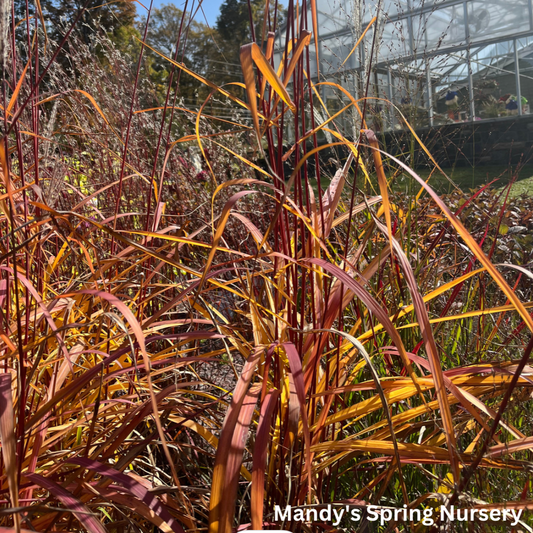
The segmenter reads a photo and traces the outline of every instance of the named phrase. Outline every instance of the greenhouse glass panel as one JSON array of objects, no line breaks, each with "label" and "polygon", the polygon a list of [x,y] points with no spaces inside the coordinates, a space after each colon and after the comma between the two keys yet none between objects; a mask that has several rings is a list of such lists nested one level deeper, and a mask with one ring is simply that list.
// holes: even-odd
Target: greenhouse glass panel
[{"label": "greenhouse glass panel", "polygon": [[433,51],[441,48],[462,46],[466,44],[466,34],[464,10],[463,4],[455,5],[435,10],[413,17],[413,35],[416,35],[419,43],[423,37],[423,49],[418,52],[429,50]]},{"label": "greenhouse glass panel", "polygon": [[411,55],[411,47],[408,29],[406,24],[402,24],[402,21],[395,21],[397,22],[386,23],[383,29],[382,36],[379,47],[379,60],[384,61],[404,57]]},{"label": "greenhouse glass panel", "polygon": [[[408,12],[408,5],[407,0],[382,0],[381,5],[382,13],[389,17],[402,14]],[[361,7],[361,18],[366,28],[367,23],[376,15],[378,4],[378,0],[367,0]]]},{"label": "greenhouse glass panel", "polygon": [[332,75],[346,69],[353,68],[356,66],[356,56],[354,53],[349,57],[344,65],[343,64],[350,52],[352,47],[352,35],[344,35],[339,37],[333,37],[322,41],[322,46],[321,50],[322,54],[321,59],[322,68],[325,74],[330,74]]},{"label": "greenhouse glass panel", "polygon": [[434,6],[441,3],[448,1],[446,0],[411,0],[411,8],[413,11],[425,8]]},{"label": "greenhouse glass panel", "polygon": [[468,3],[468,27],[470,34],[470,38],[472,42],[516,34],[530,30],[530,22],[528,6],[530,0],[513,0],[513,2],[504,2],[500,0],[485,0],[481,1],[472,1]]},{"label": "greenhouse glass panel", "polygon": [[[425,68],[421,68],[421,64],[418,60],[413,62],[401,64],[391,74],[391,79],[392,85],[391,90],[392,102],[413,127],[424,127],[429,126],[430,109],[428,93],[426,72]],[[403,125],[404,122],[400,115],[396,113],[395,122]]]},{"label": "greenhouse glass panel", "polygon": [[445,54],[432,57],[426,63],[431,81],[430,89],[432,97],[433,121],[434,125],[446,124],[456,122],[463,122],[471,118],[469,83],[468,74],[468,52],[464,50],[453,54]]},{"label": "greenhouse glass panel", "polygon": [[[309,68],[310,72],[307,74],[312,78],[316,78],[317,74],[317,67],[316,48],[314,43],[311,43],[309,47],[309,63],[310,61]],[[307,70],[307,61],[304,68]]]},{"label": "greenhouse glass panel", "polygon": [[[319,28],[319,32],[320,36],[327,36],[330,34],[338,32],[349,27],[349,23],[351,18],[351,10],[352,2],[345,0],[323,0],[317,2],[317,20]],[[311,17],[309,17],[309,21],[311,21]]]},{"label": "greenhouse glass panel", "polygon": [[389,100],[389,92],[390,88],[389,86],[388,75],[383,73],[377,73],[375,81],[376,85],[376,95],[380,98],[384,100]]},{"label": "greenhouse glass panel", "polygon": [[[500,0],[381,0],[317,0],[319,31],[320,81],[346,82],[352,94],[364,92],[366,81],[370,80],[370,93],[380,97],[391,97],[395,105],[405,105],[417,125],[436,125],[455,122],[530,114],[533,102],[533,0],[515,0],[511,3]],[[371,27],[355,52],[346,60],[362,32],[377,13],[378,4],[383,8],[378,22]],[[387,130],[394,121],[389,105],[385,111],[375,106],[376,114],[386,112],[381,121]],[[285,34],[282,28],[276,42],[277,52],[282,48]],[[317,68],[310,68],[309,74],[316,82]],[[307,24],[311,25],[311,10],[307,14]],[[276,53],[274,61],[279,62],[280,54]],[[311,59],[316,57],[312,46]]]},{"label": "greenhouse glass panel", "polygon": [[514,41],[506,41],[483,47],[471,56],[473,75],[474,101],[477,118],[494,118],[519,114],[519,107],[517,90],[516,65],[514,47]]},{"label": "greenhouse glass panel", "polygon": [[335,19],[333,16],[323,11],[319,7],[318,11],[317,20],[321,37],[334,33],[344,26],[345,26],[345,22],[341,25],[340,21]]},{"label": "greenhouse glass panel", "polygon": [[533,111],[533,37],[526,38],[517,40],[519,63],[520,80],[522,107],[522,115],[530,115]]}]

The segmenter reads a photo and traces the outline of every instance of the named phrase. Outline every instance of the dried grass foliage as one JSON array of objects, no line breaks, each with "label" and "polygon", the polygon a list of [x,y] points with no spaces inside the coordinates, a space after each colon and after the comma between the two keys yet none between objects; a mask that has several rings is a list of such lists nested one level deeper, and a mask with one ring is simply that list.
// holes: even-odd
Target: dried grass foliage
[{"label": "dried grass foliage", "polygon": [[[308,78],[310,40],[317,21],[289,18],[290,47],[276,72],[271,62],[271,33],[264,50],[254,43],[240,49],[244,81],[242,99],[203,79],[236,119],[225,123],[169,100],[163,109],[151,95],[149,82],[103,36],[99,42],[100,60],[72,34],[64,61],[56,62],[56,44],[37,33],[26,65],[16,46],[4,68],[2,163],[0,204],[0,438],[2,446],[2,526],[7,530],[64,531],[202,531],[228,533],[239,523],[258,529],[271,525],[274,505],[300,505],[347,501],[436,506],[444,499],[491,507],[504,503],[492,486],[505,486],[503,498],[528,509],[531,436],[531,282],[529,237],[512,229],[533,224],[526,205],[509,203],[505,190],[498,204],[488,190],[442,198],[401,161],[386,155],[365,123],[366,100],[350,100],[360,117],[361,135],[356,141],[343,138],[322,102],[316,85]],[[336,145],[351,153],[323,191],[320,183],[329,170],[319,156]],[[412,198],[394,193],[395,169],[409,173],[421,192]],[[374,175],[376,194],[365,196],[363,183]],[[430,531],[422,525],[396,524],[399,531]],[[335,141],[319,146],[315,135],[325,130]],[[318,125],[306,105],[331,119]],[[169,60],[183,76],[191,74],[183,64]],[[237,107],[246,108],[252,120],[242,120]],[[323,530],[316,523],[301,530]],[[65,62],[75,75],[66,77]],[[295,138],[286,136],[289,122]]]}]

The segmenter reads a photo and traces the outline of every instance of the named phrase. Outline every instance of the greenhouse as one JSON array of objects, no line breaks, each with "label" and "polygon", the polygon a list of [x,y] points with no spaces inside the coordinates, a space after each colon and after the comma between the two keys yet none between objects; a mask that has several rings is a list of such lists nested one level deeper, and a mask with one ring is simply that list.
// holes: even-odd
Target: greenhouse
[{"label": "greenhouse", "polygon": [[[454,123],[478,121],[531,115],[533,107],[533,0],[515,0],[511,2],[499,0],[383,0],[378,11],[378,0],[361,2],[357,0],[317,0],[318,42],[318,63],[315,43],[311,44],[312,55],[310,74],[314,81],[335,81],[356,97],[368,96],[378,100],[369,100],[368,108],[372,113],[375,129],[401,129],[400,111],[418,128]],[[330,112],[338,110],[348,102],[347,96],[321,85],[321,94]],[[285,24],[276,35],[277,61],[289,33]],[[366,28],[366,33],[354,52],[350,54]],[[310,9],[307,19],[310,26],[312,19]],[[321,79],[317,80],[317,62]]]}]

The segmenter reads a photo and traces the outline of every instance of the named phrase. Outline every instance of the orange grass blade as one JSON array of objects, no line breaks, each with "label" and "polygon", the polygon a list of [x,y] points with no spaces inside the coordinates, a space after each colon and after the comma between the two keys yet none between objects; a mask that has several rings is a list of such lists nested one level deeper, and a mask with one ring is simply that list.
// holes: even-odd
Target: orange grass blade
[{"label": "orange grass blade", "polygon": [[376,21],[378,17],[374,17],[367,26],[350,52],[346,57],[341,65],[341,66],[345,66],[344,65],[349,58],[355,51],[370,28]]},{"label": "orange grass blade", "polygon": [[[154,494],[150,492],[140,483],[132,477],[121,472],[105,464],[85,458],[72,458],[66,462],[77,465],[102,475],[121,485],[132,495],[140,500],[156,513],[158,517],[165,521],[174,533],[184,533],[182,526],[174,519],[170,513]],[[132,508],[135,504],[135,500],[132,500]]]},{"label": "orange grass blade", "polygon": [[31,58],[26,65],[14,90],[8,105],[5,113],[9,115],[14,106],[17,101],[18,96],[27,72],[29,66],[31,61]]},{"label": "orange grass blade", "polygon": [[295,47],[285,74],[283,81],[283,85],[286,87],[290,81],[290,80],[298,62],[306,46],[308,46],[310,42],[311,38],[311,33],[307,30],[302,30],[299,37]]},{"label": "orange grass blade", "polygon": [[261,411],[255,442],[252,472],[251,499],[251,512],[252,528],[256,530],[262,530],[263,526],[263,512],[265,489],[265,477],[268,447],[270,432],[271,422],[274,411],[279,395],[279,390],[270,390],[263,401]]},{"label": "orange grass blade", "polygon": [[231,449],[227,464],[226,473],[226,489],[224,493],[224,498],[222,506],[223,516],[221,521],[222,527],[221,531],[232,532],[232,523],[234,518],[238,487],[239,476],[243,459],[243,455],[250,424],[253,416],[259,395],[261,391],[261,385],[257,384],[252,386],[247,393],[240,410],[238,420],[232,436]]},{"label": "orange grass blade", "polygon": [[362,130],[366,135],[372,148],[374,163],[383,204],[384,211],[390,245],[392,250],[393,246],[392,242],[394,238],[392,234],[391,207],[388,194],[388,186],[386,177],[384,171],[382,159],[379,150],[379,145],[376,136],[372,130]]},{"label": "orange grass blade", "polygon": [[107,533],[105,528],[87,506],[65,489],[56,483],[38,474],[32,473],[27,473],[25,477],[46,490],[64,504],[67,508],[71,510],[80,522],[87,530],[90,533]]},{"label": "orange grass blade", "polygon": [[[289,64],[287,67],[283,81],[283,89],[285,90],[289,83],[293,73],[305,47],[309,45],[312,33],[307,30],[302,30],[297,42]],[[294,104],[286,102],[282,95],[279,91],[271,107],[271,113],[270,118],[275,114],[280,98],[282,98],[292,111],[295,112]],[[283,70],[281,64],[278,72],[279,74]],[[275,74],[277,79],[279,79],[278,74]]]},{"label": "orange grass blade", "polygon": [[256,43],[250,43],[241,47],[240,52],[240,60],[251,113],[257,135],[260,137],[259,116],[257,102],[256,77],[253,68],[254,62],[258,69],[281,99],[282,99],[294,113],[296,109],[285,87],[270,64]]},{"label": "orange grass blade", "polygon": [[[209,533],[231,533],[231,527],[228,523],[229,519],[225,505],[228,501],[226,496],[231,480],[227,480],[227,471],[232,452],[231,447],[236,426],[238,422],[242,406],[248,393],[248,387],[254,375],[256,367],[265,349],[264,347],[256,347],[247,359],[234,391],[232,400],[227,412],[221,433],[217,450],[214,469],[212,477],[212,484],[209,508]],[[235,499],[235,494],[229,494],[229,500]]]},{"label": "orange grass blade", "polygon": [[[335,214],[340,199],[347,175],[354,158],[353,152],[350,152],[349,156],[342,169],[338,170],[324,195],[322,199],[323,211],[326,221],[324,227],[324,237],[329,235],[332,227]],[[356,213],[352,210],[353,216]]]},{"label": "orange grass blade", "polygon": [[[5,474],[7,478],[11,503],[14,508],[19,507],[18,493],[17,470],[16,443],[15,437],[13,400],[12,391],[12,374],[3,372],[0,376],[0,438],[2,446],[2,458],[5,469]],[[20,517],[18,513],[14,513],[14,518],[15,526],[18,533],[20,530]]]},{"label": "orange grass blade", "polygon": [[320,48],[318,40],[318,21],[316,0],[311,0],[310,5],[311,3],[311,9],[313,30],[315,45],[316,61],[317,75],[317,79],[320,80],[320,73],[319,69],[320,65],[319,54],[319,48]]},{"label": "orange grass blade", "polygon": [[304,440],[306,445],[306,457],[309,489],[311,489],[311,485],[312,481],[311,476],[311,454],[310,450],[311,442],[307,411],[307,404],[305,398],[305,384],[300,356],[294,344],[290,343],[283,343],[281,346],[283,347],[287,356],[295,388],[298,401],[300,405],[300,409],[302,420],[302,424],[304,436]]},{"label": "orange grass blade", "polygon": [[425,401],[416,376],[402,341],[396,329],[390,320],[387,314],[371,294],[364,289],[359,283],[343,270],[323,259],[317,258],[307,258],[301,261],[314,264],[322,268],[338,279],[357,295],[361,300],[376,317],[390,336],[400,353],[403,362],[422,400]]},{"label": "orange grass blade", "polygon": [[487,454],[488,457],[500,457],[509,454],[524,450],[529,450],[533,448],[533,436],[528,436],[530,437],[525,437],[501,444],[499,444],[488,449]]},{"label": "orange grass blade", "polygon": [[[270,62],[273,53],[275,36],[275,32],[268,32],[267,43],[265,54],[265,59]],[[264,95],[267,81],[267,77],[263,76],[261,81],[261,85],[260,94],[261,102],[264,98]],[[266,17],[265,20],[266,23]]]}]

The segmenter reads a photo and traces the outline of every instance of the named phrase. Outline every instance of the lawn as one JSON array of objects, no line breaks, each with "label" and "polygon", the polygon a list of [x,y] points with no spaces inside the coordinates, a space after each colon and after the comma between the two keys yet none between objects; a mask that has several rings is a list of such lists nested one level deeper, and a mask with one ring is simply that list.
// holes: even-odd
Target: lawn
[{"label": "lawn", "polygon": [[[447,177],[441,174],[438,170],[434,171],[429,183],[438,194],[449,194],[457,187],[466,193],[492,182],[492,187],[497,189],[506,186],[511,180],[515,179],[511,194],[516,197],[522,194],[529,194],[533,189],[533,165],[525,165],[519,168],[500,165],[487,166],[442,168]],[[389,184],[394,191],[406,194],[416,194],[419,188],[412,176],[406,172],[388,170],[387,176],[390,181]],[[371,183],[365,183],[361,171],[358,175],[357,185],[367,194],[377,194],[378,186],[375,174],[371,173],[370,177]],[[321,181],[322,190],[326,190],[331,180],[331,175],[323,173]],[[430,176],[430,170],[426,168],[415,169],[416,173],[425,180]],[[317,192],[316,180],[311,180],[313,187]]]},{"label": "lawn", "polygon": [[[443,168],[450,179],[460,188],[466,192],[470,189],[476,189],[495,180],[493,187],[498,188],[507,185],[512,179],[516,179],[516,183],[513,187],[513,194],[517,195],[530,192],[533,184],[530,179],[533,175],[533,165],[525,165],[519,168],[500,165],[492,165],[490,166],[462,167],[450,168]],[[437,174],[431,179],[430,183],[439,193],[444,194],[450,192],[453,188],[446,178]],[[429,170],[417,170],[421,177],[426,178],[429,176]]]}]

